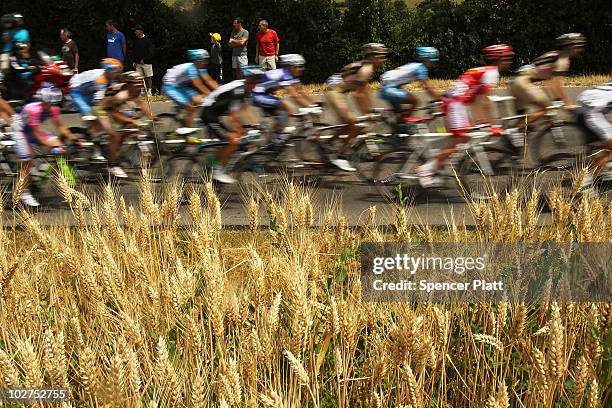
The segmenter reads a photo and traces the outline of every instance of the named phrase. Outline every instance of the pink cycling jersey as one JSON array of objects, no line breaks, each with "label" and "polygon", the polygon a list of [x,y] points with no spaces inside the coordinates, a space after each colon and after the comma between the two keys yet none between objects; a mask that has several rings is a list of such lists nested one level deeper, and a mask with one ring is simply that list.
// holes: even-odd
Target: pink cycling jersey
[{"label": "pink cycling jersey", "polygon": [[459,101],[463,103],[471,103],[477,95],[487,92],[494,87],[495,87],[499,78],[499,69],[495,66],[484,66],[482,67],[472,68],[463,73],[452,85],[448,92],[448,98]]},{"label": "pink cycling jersey", "polygon": [[23,109],[21,114],[23,123],[27,129],[32,126],[39,126],[48,119],[58,120],[60,119],[61,109],[57,106],[52,106],[49,111],[44,111],[43,102],[34,102],[26,105]]}]

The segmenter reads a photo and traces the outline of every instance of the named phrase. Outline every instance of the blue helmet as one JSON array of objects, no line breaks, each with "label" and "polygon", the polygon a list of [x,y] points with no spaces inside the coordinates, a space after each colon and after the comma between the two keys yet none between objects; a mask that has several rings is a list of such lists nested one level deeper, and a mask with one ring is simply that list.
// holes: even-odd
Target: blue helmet
[{"label": "blue helmet", "polygon": [[434,62],[440,61],[439,60],[439,52],[436,48],[428,46],[420,46],[422,47],[417,47],[416,50],[417,57],[420,61],[427,60]]},{"label": "blue helmet", "polygon": [[187,51],[187,56],[190,60],[195,61],[204,61],[209,59],[209,54],[206,50],[202,49],[191,49]]},{"label": "blue helmet", "polygon": [[257,77],[260,76],[264,75],[264,72],[259,65],[253,64],[252,65],[248,65],[242,68],[242,73],[245,78]]}]

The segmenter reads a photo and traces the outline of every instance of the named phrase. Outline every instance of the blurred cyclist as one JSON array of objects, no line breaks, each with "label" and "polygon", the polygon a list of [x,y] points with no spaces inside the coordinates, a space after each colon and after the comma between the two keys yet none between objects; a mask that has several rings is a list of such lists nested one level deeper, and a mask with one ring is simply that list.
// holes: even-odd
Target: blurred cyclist
[{"label": "blurred cyclist", "polygon": [[[468,142],[470,137],[466,134],[472,125],[468,112],[468,107],[471,107],[480,123],[490,124],[493,119],[492,112],[492,103],[487,97],[496,85],[501,71],[507,70],[511,63],[514,53],[511,46],[504,44],[489,46],[483,49],[485,59],[491,63],[485,66],[470,69],[463,73],[452,85],[447,93],[444,102],[446,128],[451,134],[450,146],[443,150],[434,158],[417,169],[421,186],[425,188],[433,187],[440,184],[440,179],[435,177],[435,173],[446,165],[446,160],[458,150],[457,145]],[[500,128],[490,128],[495,133],[502,133]]]},{"label": "blurred cyclist", "polygon": [[429,71],[439,59],[439,52],[436,48],[424,46],[416,48],[417,59],[421,62],[415,62],[409,63],[384,73],[381,78],[382,86],[380,90],[380,95],[382,99],[388,102],[392,105],[397,116],[397,123],[399,123],[402,116],[410,117],[419,101],[416,95],[407,91],[403,87],[408,84],[418,81],[421,87],[435,100],[442,100],[441,95],[434,89],[429,80]]},{"label": "blurred cyclist", "polygon": [[302,107],[307,107],[314,104],[314,100],[304,89],[299,78],[303,74],[305,62],[304,56],[298,54],[286,54],[280,56],[279,61],[283,68],[267,71],[253,90],[253,104],[276,118],[274,126],[272,130],[272,142],[282,142],[282,138],[281,133],[289,116],[293,112],[293,108],[288,100],[279,98],[276,94],[279,90],[283,89],[295,103]]},{"label": "blurred cyclist", "polygon": [[[104,58],[101,63],[101,68],[82,72],[72,77],[70,81],[70,95],[75,105],[85,120],[90,121],[91,131],[95,136],[104,132],[110,136],[111,145],[118,145],[121,141],[121,135],[114,130],[106,109],[104,99],[112,97],[106,93],[114,93],[120,85],[118,82],[124,65],[118,60],[111,58]],[[125,172],[117,165],[117,153],[110,150],[109,171],[114,177],[125,178]],[[101,160],[105,159],[97,152],[94,159]]]},{"label": "blurred cyclist", "polygon": [[569,98],[563,87],[565,78],[569,72],[571,59],[582,53],[586,44],[586,39],[584,35],[579,33],[567,33],[556,38],[557,50],[559,57],[555,63],[553,69],[554,75],[548,85],[552,92],[555,98],[564,102],[565,108],[570,110],[578,106],[570,104]]},{"label": "blurred cyclist", "polygon": [[346,96],[351,93],[356,100],[357,106],[362,114],[370,114],[373,110],[373,106],[370,83],[377,69],[384,65],[388,51],[384,44],[376,43],[367,43],[362,48],[362,52],[365,59],[345,66],[339,74],[332,75],[327,81],[329,88],[327,95],[327,101],[341,122],[346,125],[348,136],[339,150],[339,156],[330,162],[344,171],[357,171],[347,159],[346,154],[352,139],[359,134],[360,129],[356,124],[356,115],[350,110]]},{"label": "blurred cyclist", "polygon": [[[48,147],[53,154],[60,154],[64,153],[63,144],[61,139],[42,129],[42,125],[47,119],[51,119],[59,135],[71,140],[77,139],[64,124],[61,119],[60,114],[60,109],[57,105],[62,101],[62,91],[54,87],[42,87],[36,94],[38,101],[25,105],[21,113],[21,117],[22,127],[14,132],[13,137],[18,158],[22,163],[22,167],[29,175],[33,156],[33,146],[43,146]],[[38,202],[29,191],[29,181],[20,196],[21,200],[25,205],[33,207],[39,206]]]},{"label": "blurred cyclist", "polygon": [[242,69],[243,79],[230,82],[219,87],[208,95],[203,101],[202,120],[211,134],[227,139],[228,144],[218,150],[216,158],[218,162],[213,166],[212,177],[219,182],[228,184],[237,181],[227,173],[225,167],[229,159],[238,147],[240,140],[246,133],[243,122],[254,124],[258,123],[253,113],[248,100],[258,81],[265,74],[258,65],[248,65]]},{"label": "blurred cyclist", "polygon": [[218,87],[217,83],[208,73],[206,68],[208,63],[209,55],[207,51],[203,49],[192,49],[187,51],[187,56],[192,62],[180,64],[169,69],[163,77],[163,82],[162,91],[177,104],[180,108],[185,110],[185,118],[184,123],[186,127],[193,127],[193,119],[196,108],[202,101],[205,96]]}]

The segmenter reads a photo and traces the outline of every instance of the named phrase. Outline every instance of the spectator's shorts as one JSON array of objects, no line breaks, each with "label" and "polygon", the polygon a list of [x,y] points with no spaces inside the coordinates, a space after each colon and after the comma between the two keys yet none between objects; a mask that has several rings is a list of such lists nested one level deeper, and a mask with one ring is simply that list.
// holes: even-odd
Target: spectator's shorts
[{"label": "spectator's shorts", "polygon": [[260,55],[259,57],[259,61],[258,62],[261,68],[266,71],[268,70],[272,70],[276,69],[276,61],[275,56],[264,56]]},{"label": "spectator's shorts", "polygon": [[[29,130],[28,132],[27,128],[21,131],[14,132],[12,137],[15,142],[15,149],[17,156],[20,161],[27,161],[32,160],[34,153],[34,149],[39,150],[40,143]],[[41,130],[44,139],[49,142],[58,138],[47,131]]]},{"label": "spectator's shorts", "polygon": [[77,108],[79,112],[83,115],[93,115],[93,111],[92,107],[94,103],[94,99],[93,94],[89,95],[83,95],[76,90],[73,90],[69,93],[72,99],[73,103]]},{"label": "spectator's shorts", "polygon": [[135,71],[139,73],[146,78],[152,77],[153,75],[153,71],[152,64],[136,64]]},{"label": "spectator's shorts", "polygon": [[599,110],[586,107],[581,109],[580,116],[584,124],[596,137],[602,141],[606,142],[612,140],[612,125],[606,118],[603,112],[599,111]]},{"label": "spectator's shorts", "polygon": [[409,92],[400,87],[390,86],[385,86],[380,89],[380,97],[384,100],[391,104],[397,111],[406,99],[410,96]]},{"label": "spectator's shorts", "polygon": [[471,124],[466,104],[460,100],[452,99],[446,99],[443,106],[445,117],[445,123],[447,130],[451,133],[453,137],[464,137]]},{"label": "spectator's shorts", "polygon": [[528,78],[519,76],[511,80],[509,87],[511,93],[515,98],[515,105],[516,111],[520,114],[525,113],[528,108],[533,105],[539,108],[543,109],[550,105],[550,99],[544,90],[533,85],[533,84]]},{"label": "spectator's shorts", "polygon": [[342,123],[346,124],[349,123],[355,123],[356,119],[355,114],[351,111],[349,107],[344,93],[336,89],[331,89],[327,92],[326,97],[327,101],[330,106]]},{"label": "spectator's shorts", "polygon": [[194,96],[198,95],[197,91],[191,87],[187,86],[173,86],[175,85],[164,84],[162,87],[162,91],[178,105],[181,107],[184,107],[189,104]]},{"label": "spectator's shorts", "polygon": [[241,68],[247,65],[248,65],[248,57],[246,56],[241,55],[239,56],[232,56],[232,68],[236,69],[237,68]]},{"label": "spectator's shorts", "polygon": [[254,94],[252,98],[254,106],[258,107],[262,109],[269,114],[274,114],[278,111],[282,104],[281,100],[279,98],[272,95],[262,94]]}]

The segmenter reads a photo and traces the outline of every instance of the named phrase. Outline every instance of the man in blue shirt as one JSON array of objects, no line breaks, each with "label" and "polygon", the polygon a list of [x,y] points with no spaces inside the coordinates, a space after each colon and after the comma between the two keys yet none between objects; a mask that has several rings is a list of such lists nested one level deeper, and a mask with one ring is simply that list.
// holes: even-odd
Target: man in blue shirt
[{"label": "man in blue shirt", "polygon": [[122,62],[126,61],[125,60],[126,50],[126,42],[124,34],[117,29],[115,23],[111,20],[106,21],[107,37],[107,57],[116,59]]}]

